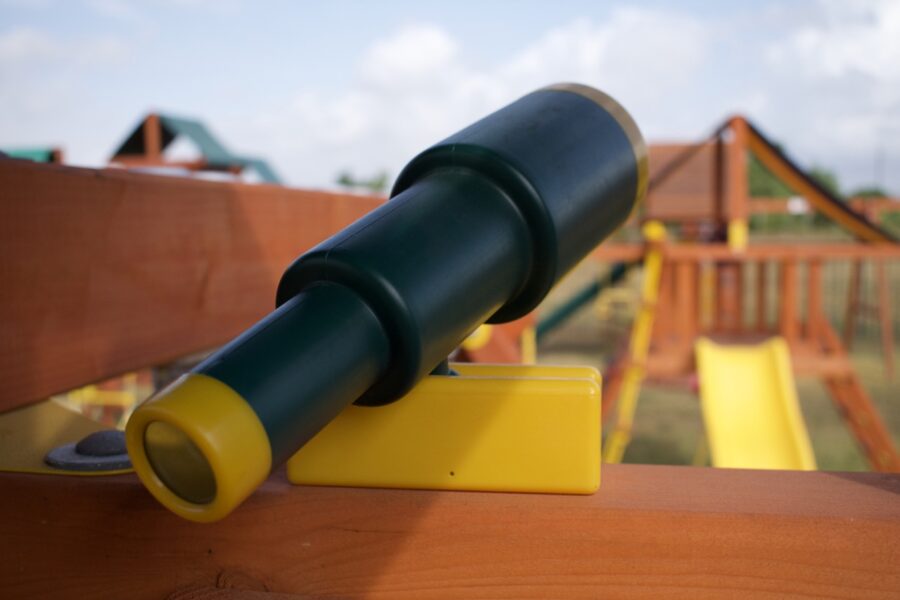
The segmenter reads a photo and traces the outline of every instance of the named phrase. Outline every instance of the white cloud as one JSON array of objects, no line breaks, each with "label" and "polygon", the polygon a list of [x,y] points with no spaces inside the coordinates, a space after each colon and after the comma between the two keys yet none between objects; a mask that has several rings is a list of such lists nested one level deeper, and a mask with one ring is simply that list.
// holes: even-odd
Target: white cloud
[{"label": "white cloud", "polygon": [[614,10],[609,19],[600,23],[582,18],[550,31],[514,55],[493,65],[470,63],[460,51],[460,44],[445,30],[433,24],[409,24],[372,44],[360,59],[354,80],[343,92],[328,94],[315,90],[300,91],[287,107],[273,107],[266,116],[230,126],[231,138],[268,147],[280,170],[298,185],[329,185],[338,171],[348,167],[362,176],[386,167],[393,176],[417,152],[485,114],[534,89],[561,81],[577,81],[594,85],[611,93],[636,113],[658,113],[658,99],[688,84],[707,54],[709,39],[700,20],[654,9],[623,8]]},{"label": "white cloud", "polygon": [[448,70],[452,71],[458,68],[459,53],[456,41],[445,31],[432,25],[407,26],[393,36],[377,41],[367,52],[361,62],[359,71],[362,83],[381,88],[390,88],[399,85],[409,84],[418,85],[431,81],[437,82]]},{"label": "white cloud", "polygon": [[846,190],[869,183],[878,176],[873,167],[885,154],[893,168],[888,168],[881,183],[896,190],[900,185],[900,41],[900,2],[876,0],[849,3],[824,0],[818,4],[819,18],[812,22],[797,24],[782,38],[770,44],[765,51],[766,61],[773,73],[769,83],[771,94],[779,99],[767,112],[767,116],[782,136],[810,162],[817,162],[839,170]]},{"label": "white cloud", "polygon": [[22,27],[14,29],[0,36],[0,64],[7,66],[12,66],[24,63],[49,59],[58,56],[58,46],[48,35],[34,29]]},{"label": "white cloud", "polygon": [[[67,145],[72,160],[97,164],[122,131],[76,129],[75,124],[90,120],[105,127],[108,120],[96,103],[113,94],[122,113],[143,112],[149,103],[207,121],[235,151],[265,155],[293,186],[328,186],[340,170],[348,168],[362,177],[384,168],[394,176],[415,153],[474,120],[536,88],[560,81],[579,81],[609,92],[633,114],[648,139],[698,140],[728,114],[742,110],[787,147],[804,164],[818,163],[837,170],[846,188],[871,182],[875,152],[884,153],[888,186],[900,193],[900,2],[872,0],[845,2],[813,1],[767,4],[762,11],[733,9],[716,16],[678,9],[615,6],[602,18],[577,18],[551,27],[504,56],[480,57],[451,30],[433,23],[411,22],[379,35],[329,84],[310,78],[292,92],[243,89],[240,77],[223,70],[238,85],[239,97],[215,96],[177,69],[167,74],[166,85],[152,90],[134,84],[137,77],[158,76],[159,34],[122,38],[121,28],[83,36],[57,37],[35,28],[0,29],[0,111],[5,144],[32,139],[38,131],[51,131]],[[125,0],[88,0],[95,11],[151,19],[164,7],[193,14],[197,18],[221,7],[204,0],[156,0],[144,5]],[[121,67],[140,62],[144,71]],[[285,51],[306,52],[286,44]]]},{"label": "white cloud", "polygon": [[66,40],[55,38],[42,31],[32,28],[20,27],[0,34],[0,67],[8,69],[30,69],[39,64],[51,64],[64,68],[72,65],[90,68],[121,64],[127,60],[130,53],[130,46],[119,37],[107,35],[96,36],[88,39]]}]

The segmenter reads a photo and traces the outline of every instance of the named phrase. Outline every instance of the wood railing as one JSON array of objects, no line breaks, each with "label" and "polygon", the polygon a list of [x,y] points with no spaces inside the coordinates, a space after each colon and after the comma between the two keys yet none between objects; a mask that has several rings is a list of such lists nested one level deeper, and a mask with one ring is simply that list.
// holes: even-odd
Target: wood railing
[{"label": "wood railing", "polygon": [[[897,475],[773,472],[623,465],[605,467],[599,493],[582,496],[294,487],[278,472],[244,506],[218,524],[204,525],[182,521],[157,504],[132,475],[93,478],[0,473],[0,597],[109,598],[420,598],[505,597],[518,598],[830,596],[888,598],[900,591],[900,480]],[[374,205],[373,199],[299,191],[0,161],[0,266],[1,411],[70,387],[221,343],[269,309],[276,279],[287,260]],[[671,260],[738,260],[720,248],[670,248]],[[614,247],[605,251],[620,257],[636,250]],[[685,266],[674,267],[675,278],[690,277]]]}]

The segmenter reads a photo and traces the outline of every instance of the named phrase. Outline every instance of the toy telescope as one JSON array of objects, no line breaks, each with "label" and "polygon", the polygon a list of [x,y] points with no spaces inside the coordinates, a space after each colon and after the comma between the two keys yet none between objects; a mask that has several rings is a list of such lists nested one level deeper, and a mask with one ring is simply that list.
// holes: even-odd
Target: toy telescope
[{"label": "toy telescope", "polygon": [[401,172],[388,202],[303,255],[287,268],[279,284],[275,311],[136,409],[126,429],[128,450],[138,476],[156,498],[175,513],[195,521],[214,521],[228,514],[256,489],[276,466],[284,462],[351,403],[375,407],[400,399],[439,364],[480,324],[511,321],[533,310],[556,282],[624,221],[645,192],[647,177],[646,147],[637,126],[619,104],[595,88],[563,83],[533,92],[421,153]]}]

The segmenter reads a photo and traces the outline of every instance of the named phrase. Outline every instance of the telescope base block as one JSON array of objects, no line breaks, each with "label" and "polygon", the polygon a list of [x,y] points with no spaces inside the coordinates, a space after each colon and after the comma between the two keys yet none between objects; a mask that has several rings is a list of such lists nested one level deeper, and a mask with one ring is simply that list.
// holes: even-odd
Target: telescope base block
[{"label": "telescope base block", "polygon": [[468,364],[459,363],[452,365],[460,376],[427,376],[409,394],[395,402],[381,407],[349,406],[287,462],[287,476],[293,484],[309,485],[578,494],[592,494],[600,485],[600,375],[591,367],[566,367]]}]

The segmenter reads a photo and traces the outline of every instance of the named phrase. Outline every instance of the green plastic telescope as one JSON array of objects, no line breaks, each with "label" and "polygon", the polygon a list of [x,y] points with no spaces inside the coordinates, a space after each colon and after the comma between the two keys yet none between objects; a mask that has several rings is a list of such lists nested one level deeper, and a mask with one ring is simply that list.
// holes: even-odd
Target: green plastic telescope
[{"label": "green plastic telescope", "polygon": [[351,403],[375,406],[398,400],[448,356],[479,324],[507,322],[531,312],[560,278],[625,221],[645,191],[647,176],[646,146],[634,122],[614,100],[595,89],[575,84],[561,84],[534,91],[417,155],[400,174],[388,202],[303,255],[288,267],[279,284],[275,311],[138,408],[126,427],[129,453],[142,482],[166,507],[191,520],[212,521],[225,516],[245,499],[275,467],[286,460]]}]

